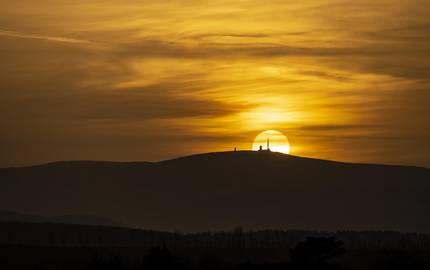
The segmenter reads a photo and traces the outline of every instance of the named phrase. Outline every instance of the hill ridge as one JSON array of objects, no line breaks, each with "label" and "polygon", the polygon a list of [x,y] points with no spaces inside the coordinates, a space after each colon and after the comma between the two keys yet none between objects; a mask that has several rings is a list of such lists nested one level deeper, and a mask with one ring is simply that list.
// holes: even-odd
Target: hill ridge
[{"label": "hill ridge", "polygon": [[401,167],[416,168],[430,170],[430,168],[425,167],[421,166],[409,165],[396,164],[374,163],[350,162],[335,160],[316,158],[292,155],[290,154],[285,154],[277,152],[267,152],[265,151],[261,152],[250,150],[240,150],[236,151],[223,151],[200,153],[191,154],[173,158],[165,159],[157,161],[122,161],[100,160],[61,160],[38,164],[24,166],[8,167],[0,168],[0,170],[9,169],[15,169],[39,167],[45,166],[60,165],[72,165],[87,164],[96,165],[100,164],[123,165],[141,165],[163,163],[177,161],[182,160],[193,159],[201,157],[207,157],[215,155],[235,154],[236,155],[246,154],[259,155],[263,156],[266,155],[275,155],[288,158],[298,159],[310,161],[334,163],[340,164],[351,165],[380,166],[397,167]]},{"label": "hill ridge", "polygon": [[426,168],[390,165],[345,163],[298,157],[269,152],[253,152],[239,151],[199,154],[158,162],[88,162],[56,163],[52,165],[0,170],[0,205],[6,210],[45,216],[84,215],[105,217],[133,227],[145,226],[150,229],[192,231],[223,230],[238,226],[254,229],[268,228],[281,229],[356,230],[371,229],[430,232],[430,218],[425,213],[430,212],[430,170]]}]

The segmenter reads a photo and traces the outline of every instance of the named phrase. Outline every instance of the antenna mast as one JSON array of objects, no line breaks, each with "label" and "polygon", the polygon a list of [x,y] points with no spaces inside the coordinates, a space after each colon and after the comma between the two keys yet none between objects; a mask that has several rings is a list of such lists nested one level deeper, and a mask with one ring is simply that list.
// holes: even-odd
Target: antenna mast
[{"label": "antenna mast", "polygon": [[267,139],[267,150],[270,150],[269,143],[269,136]]}]

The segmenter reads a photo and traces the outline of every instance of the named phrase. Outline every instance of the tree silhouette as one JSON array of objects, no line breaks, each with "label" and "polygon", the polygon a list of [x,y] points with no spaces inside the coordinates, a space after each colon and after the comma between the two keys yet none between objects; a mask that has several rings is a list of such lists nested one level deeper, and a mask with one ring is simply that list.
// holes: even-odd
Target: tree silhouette
[{"label": "tree silhouette", "polygon": [[330,260],[344,254],[346,251],[344,247],[343,248],[344,243],[334,237],[308,237],[306,241],[299,242],[295,248],[291,249],[291,261],[294,266],[299,269],[329,269],[338,268],[334,265],[329,263],[329,259]]},{"label": "tree silhouette", "polygon": [[183,270],[187,270],[187,264],[180,258],[176,256],[169,250],[164,246],[162,247],[156,247],[151,249],[148,254],[143,260],[142,265],[142,269],[149,270],[161,270],[168,269]]},{"label": "tree silhouette", "polygon": [[125,265],[120,257],[114,257],[107,260],[106,260],[101,256],[97,254],[96,255],[90,262],[86,268],[88,270],[120,270],[125,269]]}]

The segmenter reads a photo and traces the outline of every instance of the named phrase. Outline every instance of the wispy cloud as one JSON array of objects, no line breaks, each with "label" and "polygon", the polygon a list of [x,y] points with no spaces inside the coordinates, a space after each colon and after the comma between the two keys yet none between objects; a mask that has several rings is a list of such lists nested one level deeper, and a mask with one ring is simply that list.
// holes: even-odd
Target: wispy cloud
[{"label": "wispy cloud", "polygon": [[87,40],[80,39],[67,37],[55,36],[48,36],[44,35],[32,34],[17,32],[13,31],[3,30],[0,29],[0,36],[6,36],[18,38],[29,39],[34,39],[51,41],[56,42],[66,43],[79,44],[83,44],[94,45],[95,43],[91,41]]}]

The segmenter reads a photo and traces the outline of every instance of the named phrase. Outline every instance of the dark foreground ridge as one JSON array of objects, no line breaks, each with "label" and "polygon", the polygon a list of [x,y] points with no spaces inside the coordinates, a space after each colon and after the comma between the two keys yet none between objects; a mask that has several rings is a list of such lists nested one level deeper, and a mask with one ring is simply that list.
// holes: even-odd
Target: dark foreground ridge
[{"label": "dark foreground ridge", "polygon": [[222,270],[277,269],[388,269],[428,269],[430,265],[430,235],[425,234],[373,231],[356,232],[352,231],[327,232],[305,231],[278,231],[272,230],[248,231],[238,228],[230,231],[216,232],[190,233],[186,234],[115,227],[61,224],[0,222],[0,269],[53,269],[84,270],[95,269],[111,270],[163,269],[203,270],[212,269]]},{"label": "dark foreground ridge", "polygon": [[238,225],[248,229],[262,229],[351,230],[388,230],[430,232],[430,179],[430,169],[414,167],[345,163],[312,159],[267,152],[240,151],[202,154],[155,163],[145,162],[134,162],[128,163],[80,161],[52,163],[33,167],[0,169],[0,205],[3,210],[20,212],[40,216],[56,216],[71,215],[103,217],[126,225],[166,231],[211,231],[228,230]]}]

